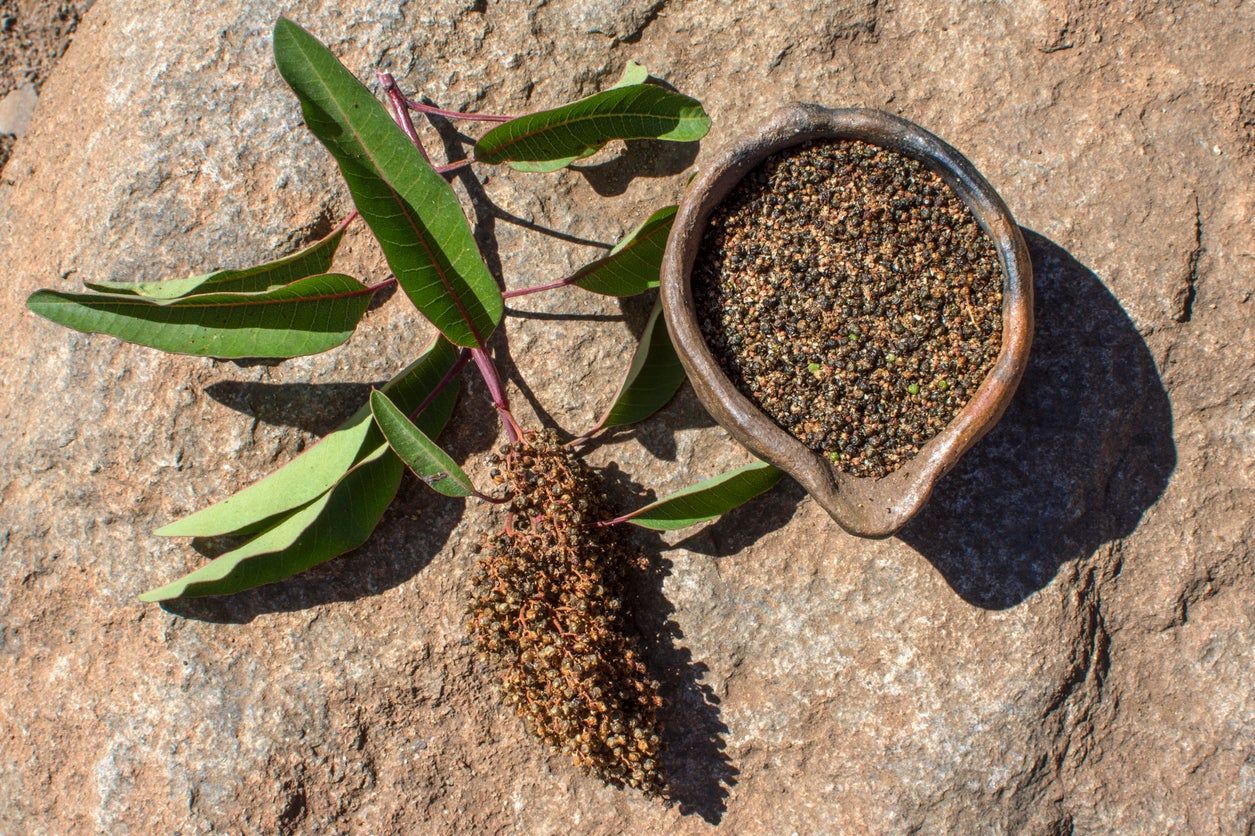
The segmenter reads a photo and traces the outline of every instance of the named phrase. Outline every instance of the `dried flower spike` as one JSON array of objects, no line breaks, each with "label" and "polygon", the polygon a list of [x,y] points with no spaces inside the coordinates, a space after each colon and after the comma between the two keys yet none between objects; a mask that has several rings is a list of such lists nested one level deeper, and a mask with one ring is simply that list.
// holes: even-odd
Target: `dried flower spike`
[{"label": "dried flower spike", "polygon": [[624,543],[620,528],[593,525],[610,515],[597,476],[548,430],[506,447],[488,463],[500,471],[513,496],[508,508],[509,522],[501,534],[484,536],[468,626],[480,651],[498,667],[503,694],[537,737],[578,765],[614,785],[627,785],[652,796],[664,794],[659,761],[660,738],[657,711],[662,702],[658,683],[649,676],[625,610],[624,571],[644,560]]}]

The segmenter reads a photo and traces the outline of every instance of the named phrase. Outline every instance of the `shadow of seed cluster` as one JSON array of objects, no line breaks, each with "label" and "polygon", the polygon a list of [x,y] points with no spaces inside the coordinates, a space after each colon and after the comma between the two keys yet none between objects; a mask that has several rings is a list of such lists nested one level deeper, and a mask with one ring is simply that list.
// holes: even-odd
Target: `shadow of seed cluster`
[{"label": "shadow of seed cluster", "polygon": [[692,281],[700,325],[707,343],[735,386],[802,443],[828,457],[840,470],[861,476],[880,477],[897,469],[955,417],[987,375],[1001,344],[1002,275],[995,247],[958,195],[925,164],[877,146],[850,140],[813,142],[772,155],[745,177],[713,212],[703,237]]},{"label": "shadow of seed cluster", "polygon": [[481,545],[469,629],[483,657],[497,664],[505,697],[540,739],[610,784],[631,786],[653,796],[664,792],[659,763],[660,739],[657,712],[662,703],[658,683],[649,676],[635,639],[629,634],[624,599],[624,572],[633,567],[645,570],[644,558],[628,549],[616,527],[597,527],[594,522],[611,518],[598,477],[557,440],[555,433],[547,432],[503,448],[488,460],[493,479],[513,492],[504,533],[486,536]]}]

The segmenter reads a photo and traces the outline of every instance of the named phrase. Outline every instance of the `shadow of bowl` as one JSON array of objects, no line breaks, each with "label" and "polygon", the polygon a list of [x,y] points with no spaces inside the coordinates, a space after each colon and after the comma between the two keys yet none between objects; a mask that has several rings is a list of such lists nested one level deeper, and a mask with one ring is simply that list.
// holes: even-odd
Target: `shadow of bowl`
[{"label": "shadow of bowl", "polygon": [[1067,562],[1087,560],[1105,545],[1130,536],[1167,487],[1177,462],[1171,402],[1150,349],[1122,304],[1098,275],[1059,245],[1032,230],[1023,229],[1035,275],[1035,332],[1032,356],[1012,402],[999,424],[940,482],[925,508],[896,536],[928,560],[964,602],[983,608],[1000,610],[1016,606],[1052,582]]},{"label": "shadow of bowl", "polygon": [[[752,452],[792,475],[838,524],[854,535],[881,538],[892,535],[922,508],[939,479],[997,422],[1010,402],[1026,366],[1033,333],[1033,269],[1022,234],[1003,201],[966,158],[942,140],[909,121],[879,111],[863,109],[831,109],[809,104],[790,104],[778,110],[759,130],[723,151],[701,172],[682,201],[668,241],[661,276],[661,291],[667,323],[677,351],[700,400],[715,419]],[[901,467],[882,478],[860,477],[844,472],[775,423],[730,381],[702,337],[690,277],[711,212],[748,173],[773,153],[817,139],[853,139],[884,147],[928,165],[962,198],[996,248],[1003,272],[1003,333],[1001,349],[989,374],[957,416]]]}]

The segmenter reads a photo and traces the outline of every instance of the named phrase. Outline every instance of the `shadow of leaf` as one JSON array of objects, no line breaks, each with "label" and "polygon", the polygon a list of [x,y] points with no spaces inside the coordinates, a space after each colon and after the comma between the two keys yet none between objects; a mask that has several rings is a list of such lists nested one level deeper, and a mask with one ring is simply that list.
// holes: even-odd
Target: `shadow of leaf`
[{"label": "shadow of leaf", "polygon": [[371,383],[286,383],[282,384],[247,381],[222,381],[208,386],[205,391],[214,400],[231,409],[271,425],[296,427],[307,432],[324,435],[334,429],[367,399],[372,387]]},{"label": "shadow of leaf", "polygon": [[653,547],[646,550],[651,559],[651,571],[638,579],[638,587],[634,591],[639,602],[635,616],[651,671],[660,683],[664,704],[660,716],[665,744],[662,754],[662,763],[669,794],[683,815],[696,815],[711,824],[719,824],[726,809],[727,799],[739,773],[727,754],[726,736],[730,731],[720,716],[720,702],[712,687],[704,681],[708,666],[693,659],[692,652],[682,645],[683,632],[673,618],[674,608],[664,594],[664,580],[671,573],[672,563],[657,553],[662,540],[655,535]]},{"label": "shadow of leaf", "polygon": [[[466,500],[449,498],[436,493],[407,471],[397,495],[367,543],[359,549],[333,559],[286,580],[232,595],[181,600],[162,604],[165,610],[184,617],[218,623],[246,623],[266,613],[297,611],[332,602],[355,600],[384,592],[414,577],[443,549],[465,511]],[[439,438],[443,447],[459,462],[488,449],[495,439],[495,425],[485,393],[471,385],[460,400],[447,429]],[[236,544],[227,538],[193,540],[193,548],[211,559]]]},{"label": "shadow of leaf", "polygon": [[626,140],[621,154],[609,160],[592,166],[572,165],[570,169],[581,174],[597,194],[604,196],[616,196],[624,193],[634,179],[642,177],[647,178],[670,177],[681,173],[694,164],[700,150],[701,142],[672,142],[660,140]]}]

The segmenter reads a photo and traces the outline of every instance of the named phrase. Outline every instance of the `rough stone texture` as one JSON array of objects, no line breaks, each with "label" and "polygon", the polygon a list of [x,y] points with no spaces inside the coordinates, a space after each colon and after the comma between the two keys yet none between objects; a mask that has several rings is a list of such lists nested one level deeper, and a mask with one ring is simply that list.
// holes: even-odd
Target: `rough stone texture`
[{"label": "rough stone texture", "polygon": [[39,87],[66,48],[83,14],[95,0],[77,0],[70,2],[55,0],[0,0],[0,100],[0,165],[2,171],[11,153],[15,137],[24,133],[36,102]]},{"label": "rough stone texture", "polygon": [[[0,490],[0,830],[17,831],[705,832],[715,822],[734,831],[1246,832],[1255,822],[1255,637],[1252,559],[1255,456],[1254,89],[1255,6],[1249,3],[892,3],[728,4],[710,0],[640,4],[593,35],[574,2],[377,4],[101,2],[86,15],[0,185],[0,302],[8,332],[0,367],[4,451]],[[272,367],[175,358],[61,330],[24,313],[21,300],[36,286],[73,287],[86,278],[159,278],[292,248],[346,209],[345,196],[269,61],[268,28],[280,8],[320,34],[358,73],[382,66],[442,104],[508,111],[558,102],[612,79],[629,56],[708,103],[720,141],[788,98],[893,109],[951,140],[995,183],[1029,233],[1038,276],[1038,343],[1016,404],[899,539],[866,543],[843,534],[791,484],[699,531],[639,540],[664,563],[666,579],[641,585],[644,623],[671,630],[650,652],[670,699],[671,757],[681,803],[670,809],[602,786],[547,758],[487,687],[464,639],[461,615],[471,568],[468,546],[489,515],[408,485],[371,545],[288,584],[168,611],[136,603],[135,594],[202,561],[186,544],[155,539],[152,529],[265,473],[330,427],[431,334],[399,297],[372,314],[345,348]],[[509,216],[605,242],[676,194],[691,153],[641,144],[556,178],[491,171],[483,188],[463,180],[493,263],[511,286],[557,278],[596,251],[522,229]],[[605,404],[647,303],[618,304],[571,291],[520,300],[507,334],[515,399],[569,430],[582,430]],[[640,485],[666,491],[745,459],[685,393],[659,420],[596,449],[624,506]],[[492,442],[482,386],[471,386],[449,446],[474,463]],[[342,265],[374,279],[384,275],[379,257],[358,233]]]},{"label": "rough stone texture", "polygon": [[33,115],[34,108],[38,100],[38,95],[33,85],[28,84],[11,91],[0,100],[0,134],[8,134],[18,138],[25,133]]},{"label": "rough stone texture", "polygon": [[93,4],[94,0],[0,0],[0,94],[28,84],[39,87],[66,48],[84,12]]}]

